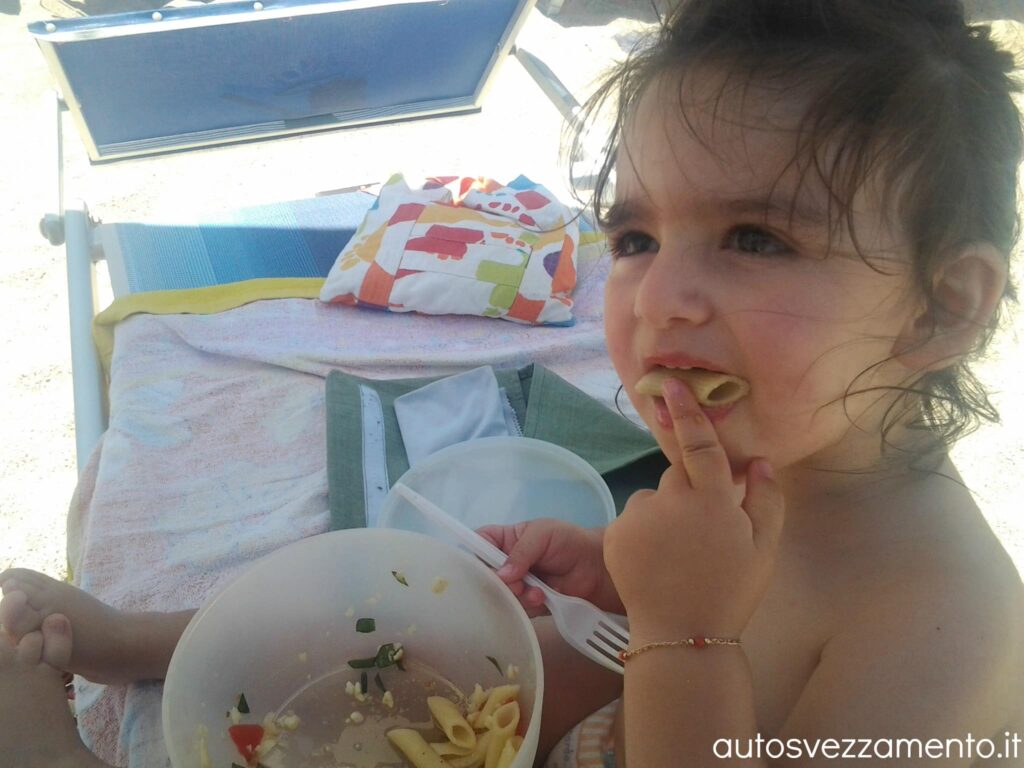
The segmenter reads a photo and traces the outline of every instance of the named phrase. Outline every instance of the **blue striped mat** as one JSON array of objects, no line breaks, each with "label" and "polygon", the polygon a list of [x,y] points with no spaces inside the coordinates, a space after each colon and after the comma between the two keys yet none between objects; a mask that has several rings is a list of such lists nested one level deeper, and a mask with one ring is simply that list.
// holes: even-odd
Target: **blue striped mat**
[{"label": "blue striped mat", "polygon": [[101,226],[100,240],[107,256],[115,296],[146,291],[203,287],[259,278],[304,277],[325,277],[342,249],[353,235],[377,197],[367,193],[356,191],[242,209],[216,214],[195,223],[171,224],[119,223]]}]

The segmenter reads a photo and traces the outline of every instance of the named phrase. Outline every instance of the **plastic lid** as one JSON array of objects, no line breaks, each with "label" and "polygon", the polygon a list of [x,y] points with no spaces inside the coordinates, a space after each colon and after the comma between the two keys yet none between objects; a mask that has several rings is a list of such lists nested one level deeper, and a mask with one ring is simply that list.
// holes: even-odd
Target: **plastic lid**
[{"label": "plastic lid", "polygon": [[[605,482],[595,469],[569,450],[541,440],[519,437],[489,437],[456,444],[436,452],[406,472],[400,480],[473,529],[490,524],[506,525],[538,518],[556,518],[584,527],[603,527],[615,518],[614,501]],[[432,528],[406,500],[392,491],[384,500],[376,526],[409,530],[447,539],[447,535]]]}]

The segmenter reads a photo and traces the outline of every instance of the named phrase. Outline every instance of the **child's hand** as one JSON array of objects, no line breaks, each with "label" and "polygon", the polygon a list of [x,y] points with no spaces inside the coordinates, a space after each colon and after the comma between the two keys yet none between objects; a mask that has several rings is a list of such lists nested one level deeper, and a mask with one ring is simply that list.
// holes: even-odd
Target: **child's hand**
[{"label": "child's hand", "polygon": [[506,562],[497,573],[519,599],[529,615],[534,616],[545,613],[543,594],[538,589],[525,586],[521,578],[529,571],[553,588],[566,594],[583,598],[608,611],[620,613],[624,612],[604,564],[603,549],[604,528],[587,529],[554,519],[540,519],[509,526],[486,526],[477,532],[508,554]]},{"label": "child's hand", "polygon": [[741,505],[736,504],[730,464],[714,428],[688,388],[680,382],[669,379],[662,389],[673,421],[679,459],[663,474],[657,491],[639,491],[631,497],[620,517],[608,527],[605,539],[605,562],[629,615],[631,635],[637,643],[699,636],[739,637],[768,585],[784,517],[784,502],[766,461],[758,458],[747,469],[746,496]]}]

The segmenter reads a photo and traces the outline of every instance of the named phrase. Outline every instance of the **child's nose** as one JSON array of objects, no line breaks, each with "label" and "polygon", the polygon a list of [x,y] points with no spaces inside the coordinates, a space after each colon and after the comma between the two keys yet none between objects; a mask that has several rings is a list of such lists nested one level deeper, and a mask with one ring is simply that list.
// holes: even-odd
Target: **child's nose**
[{"label": "child's nose", "polygon": [[674,253],[662,247],[649,265],[639,285],[635,296],[634,311],[637,318],[657,328],[666,328],[676,323],[702,324],[710,318],[712,309],[706,278],[701,273],[699,255],[678,249]]}]

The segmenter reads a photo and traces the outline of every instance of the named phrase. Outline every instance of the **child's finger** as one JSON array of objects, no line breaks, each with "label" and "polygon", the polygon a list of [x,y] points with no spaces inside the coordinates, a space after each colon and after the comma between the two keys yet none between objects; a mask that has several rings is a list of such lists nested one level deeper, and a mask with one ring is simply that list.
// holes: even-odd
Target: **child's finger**
[{"label": "child's finger", "polygon": [[525,575],[546,552],[550,542],[550,529],[546,526],[539,524],[517,527],[518,535],[508,552],[505,562],[495,573],[504,581],[521,580]]},{"label": "child's finger", "polygon": [[697,490],[713,487],[732,486],[732,475],[728,459],[713,425],[701,409],[695,397],[686,385],[675,379],[667,379],[663,386],[663,395],[673,422],[675,435],[682,459],[682,463],[692,487]]},{"label": "child's finger", "polygon": [[493,525],[488,525],[476,529],[477,533],[482,536],[495,546],[505,551],[506,546],[510,548],[514,543],[513,528],[509,526]]},{"label": "child's finger", "polygon": [[522,596],[522,601],[534,607],[541,607],[545,605],[545,597],[542,591],[535,587],[527,587]]},{"label": "child's finger", "polygon": [[[518,601],[529,617],[533,618],[544,615],[548,612],[545,603],[543,594],[538,589],[531,587],[526,587],[521,589],[517,596]],[[518,582],[521,586],[523,582]]]},{"label": "child's finger", "polygon": [[755,546],[761,548],[774,549],[780,536],[784,520],[784,500],[781,490],[774,478],[771,466],[767,460],[761,458],[752,461],[747,471],[746,493],[742,506],[750,518]]}]

